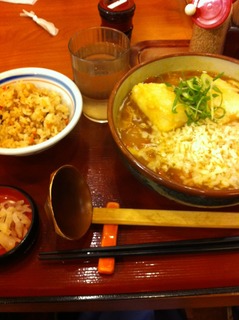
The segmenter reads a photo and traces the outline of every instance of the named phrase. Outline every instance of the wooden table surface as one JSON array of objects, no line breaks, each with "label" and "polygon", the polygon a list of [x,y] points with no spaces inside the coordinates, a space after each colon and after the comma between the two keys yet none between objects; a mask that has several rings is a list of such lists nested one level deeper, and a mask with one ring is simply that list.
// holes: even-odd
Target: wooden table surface
[{"label": "wooden table surface", "polygon": [[[0,156],[0,184],[14,185],[23,189],[31,195],[38,208],[40,219],[39,236],[36,243],[29,253],[13,263],[0,266],[0,311],[59,311],[139,309],[152,308],[156,309],[175,308],[184,308],[237,305],[239,301],[239,253],[209,254],[123,258],[117,260],[114,275],[100,275],[97,271],[97,261],[75,261],[46,263],[38,260],[39,251],[49,249],[77,248],[100,245],[102,226],[94,225],[82,240],[72,242],[61,239],[51,229],[44,210],[44,204],[47,195],[50,173],[64,164],[73,164],[78,168],[90,186],[94,207],[104,207],[108,201],[118,201],[122,207],[157,209],[190,209],[162,197],[138,182],[123,164],[114,144],[107,124],[98,124],[91,122],[82,116],[75,130],[66,138],[53,148],[39,155],[19,158]],[[100,24],[96,0],[83,1],[73,0],[56,0],[52,1],[38,0],[34,6],[0,2],[0,37],[1,41],[0,60],[0,72],[17,67],[44,67],[54,69],[72,78],[70,59],[67,46],[70,37],[76,30]],[[145,40],[182,41],[187,43],[191,36],[191,20],[184,15],[184,0],[147,0],[136,0],[136,8],[133,33],[131,42],[133,46]],[[239,233],[235,230],[215,230],[137,227],[120,226],[118,240],[119,244],[230,235]],[[59,34],[54,38],[29,18],[19,17],[22,9],[34,11],[38,16],[54,23],[59,29]],[[238,207],[232,209],[237,212]]]}]

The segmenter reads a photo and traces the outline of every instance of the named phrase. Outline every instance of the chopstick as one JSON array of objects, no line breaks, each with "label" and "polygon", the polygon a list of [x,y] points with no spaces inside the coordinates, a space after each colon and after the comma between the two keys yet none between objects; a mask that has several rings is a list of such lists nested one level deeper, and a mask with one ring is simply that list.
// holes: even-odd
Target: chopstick
[{"label": "chopstick", "polygon": [[231,236],[233,237],[215,238],[210,238],[187,240],[183,240],[160,242],[139,244],[123,245],[112,247],[96,247],[80,249],[59,251],[43,252],[39,252],[39,260],[56,260],[79,259],[85,259],[107,257],[137,256],[144,255],[151,255],[176,254],[216,252],[223,251],[230,251],[239,249],[239,236]]},{"label": "chopstick", "polygon": [[[118,229],[118,225],[113,224],[107,224],[103,225],[101,244],[102,247],[112,246],[116,246],[117,242]],[[115,265],[115,261],[114,257],[109,257],[105,258],[99,258],[98,265],[98,272],[101,274],[112,274],[114,273]],[[109,208],[119,208],[119,204],[120,203],[111,201],[107,203],[106,207]]]}]

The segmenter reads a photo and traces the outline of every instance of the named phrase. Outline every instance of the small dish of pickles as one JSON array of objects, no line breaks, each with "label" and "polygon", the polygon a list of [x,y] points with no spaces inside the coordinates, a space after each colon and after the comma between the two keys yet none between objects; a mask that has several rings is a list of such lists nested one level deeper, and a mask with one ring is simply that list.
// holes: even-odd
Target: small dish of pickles
[{"label": "small dish of pickles", "polygon": [[0,186],[0,262],[9,260],[10,258],[18,256],[25,253],[33,244],[37,238],[39,222],[37,209],[35,204],[31,197],[24,191],[18,188],[11,186]]}]

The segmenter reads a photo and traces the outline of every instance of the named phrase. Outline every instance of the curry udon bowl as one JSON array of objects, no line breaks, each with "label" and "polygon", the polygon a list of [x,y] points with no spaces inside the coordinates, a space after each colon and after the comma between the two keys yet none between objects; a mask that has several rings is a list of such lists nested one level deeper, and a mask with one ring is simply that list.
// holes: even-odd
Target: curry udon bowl
[{"label": "curry udon bowl", "polygon": [[[122,119],[122,107],[134,86],[145,81],[150,78],[154,78],[172,72],[178,72],[183,75],[192,71],[196,71],[200,73],[205,71],[209,74],[217,74],[224,73],[225,79],[228,77],[239,81],[239,61],[219,55],[189,53],[187,54],[180,54],[164,56],[156,60],[146,62],[131,69],[114,88],[110,97],[108,109],[108,120],[111,133],[129,170],[137,177],[139,181],[154,190],[161,195],[180,203],[197,207],[224,207],[239,204],[239,187],[225,188],[213,188],[202,185],[202,186],[188,185],[171,176],[167,175],[163,170],[154,171],[138,157],[135,156],[134,145],[130,150],[128,146],[129,142],[125,142],[125,138],[120,127],[120,113]],[[131,139],[137,138],[137,133],[134,132]],[[233,179],[239,184],[238,178],[234,175]],[[212,167],[210,171],[213,174],[216,168]],[[239,156],[239,151],[236,149],[237,156]],[[237,160],[231,167],[236,166]],[[235,136],[235,141],[239,138]],[[139,95],[138,100],[142,99]],[[175,147],[174,153],[177,152]],[[197,156],[197,152],[193,155]],[[209,152],[214,152],[214,149]]]}]

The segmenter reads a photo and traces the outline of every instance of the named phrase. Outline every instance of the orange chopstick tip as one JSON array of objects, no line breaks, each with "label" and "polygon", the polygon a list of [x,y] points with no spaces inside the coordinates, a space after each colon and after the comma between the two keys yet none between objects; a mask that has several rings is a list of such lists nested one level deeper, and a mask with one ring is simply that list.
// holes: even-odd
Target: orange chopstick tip
[{"label": "orange chopstick tip", "polygon": [[[102,247],[109,246],[114,246],[117,244],[118,226],[119,225],[104,225],[103,228],[101,245]],[[115,269],[115,259],[113,258],[100,258],[98,262],[98,272],[102,274],[113,274]]]},{"label": "orange chopstick tip", "polygon": [[[116,246],[117,242],[118,230],[118,225],[113,225],[109,224],[111,225],[104,225],[103,228],[101,245],[102,247],[109,246]],[[98,262],[98,272],[101,274],[107,274],[109,275],[114,273],[115,267],[115,259],[113,258],[100,258]],[[119,208],[119,203],[115,202],[108,202],[106,206],[108,208]]]},{"label": "orange chopstick tip", "polygon": [[119,208],[120,207],[118,202],[108,202],[106,206],[108,208]]},{"label": "orange chopstick tip", "polygon": [[114,273],[115,267],[115,259],[113,258],[99,258],[98,265],[98,272],[101,274],[105,274],[110,275]]}]

